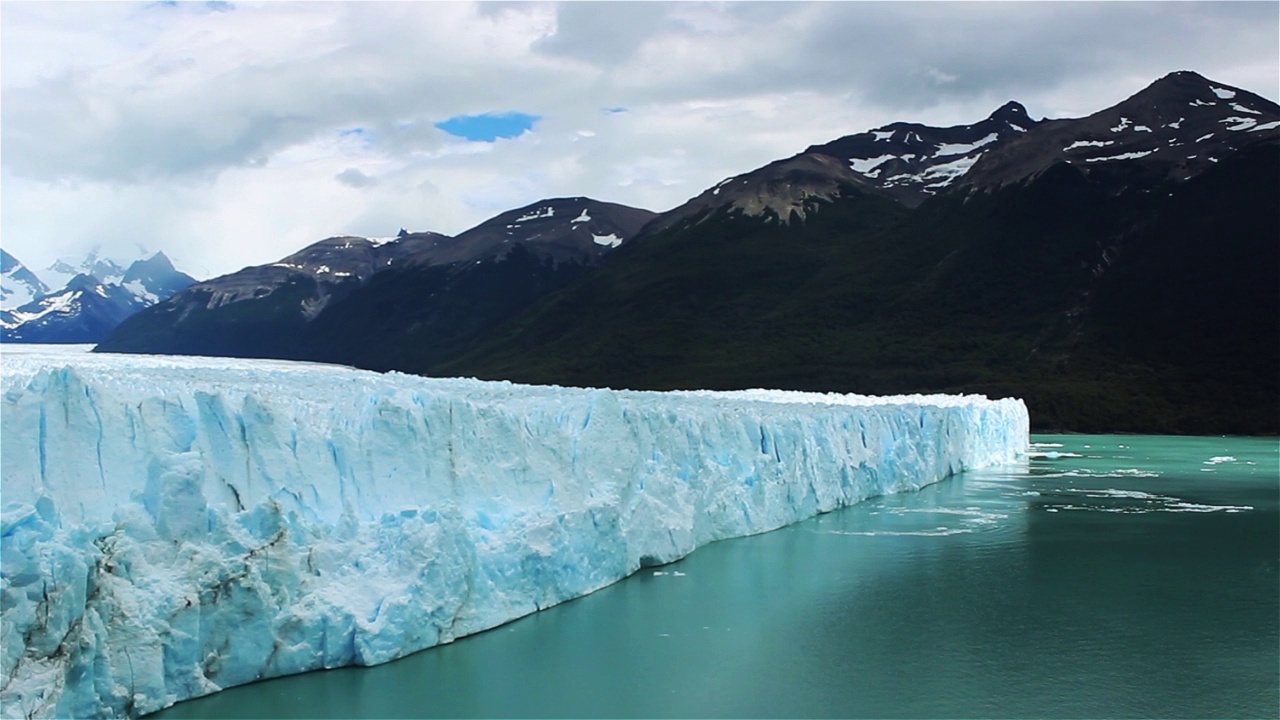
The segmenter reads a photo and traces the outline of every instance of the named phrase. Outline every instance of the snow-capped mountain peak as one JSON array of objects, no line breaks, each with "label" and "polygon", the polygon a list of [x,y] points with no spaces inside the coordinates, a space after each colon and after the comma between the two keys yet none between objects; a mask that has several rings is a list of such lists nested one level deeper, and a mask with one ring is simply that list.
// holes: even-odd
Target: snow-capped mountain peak
[{"label": "snow-capped mountain peak", "polygon": [[80,259],[66,257],[60,258],[45,269],[40,275],[52,287],[62,287],[74,277],[80,274],[90,275],[105,283],[120,283],[131,261],[101,256],[101,248],[95,248]]},{"label": "snow-capped mountain peak", "polygon": [[1150,179],[1165,178],[1181,182],[1195,176],[1246,145],[1280,138],[1280,106],[1256,94],[1213,81],[1188,70],[1166,75],[1124,101],[1086,117],[1043,121],[1034,131],[987,154],[962,182],[975,189],[992,189],[1037,175],[1052,165],[1065,162],[1087,173],[1112,175],[1112,191],[1122,191],[1137,173]]},{"label": "snow-capped mountain peak", "polygon": [[850,169],[904,204],[912,207],[950,186],[970,169],[984,153],[1025,133],[1041,122],[1032,119],[1020,103],[1010,101],[998,108],[985,119],[977,123],[943,128],[914,123],[899,122],[808,148],[805,153],[826,155],[844,160]]},{"label": "snow-capped mountain peak", "polygon": [[21,306],[49,292],[49,287],[20,261],[4,250],[0,248],[0,310],[11,310]]}]

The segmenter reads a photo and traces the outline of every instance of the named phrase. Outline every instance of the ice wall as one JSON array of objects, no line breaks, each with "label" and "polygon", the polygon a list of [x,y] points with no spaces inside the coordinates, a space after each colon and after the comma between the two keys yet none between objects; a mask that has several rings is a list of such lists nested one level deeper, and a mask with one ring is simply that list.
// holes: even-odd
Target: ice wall
[{"label": "ice wall", "polygon": [[5,348],[0,460],[4,499],[1,561],[4,717],[132,716],[255,679],[345,665],[380,663],[496,625],[608,585],[646,565],[673,561],[714,540],[767,531],[871,496],[919,488],[963,469],[1015,460],[1028,446],[1028,415],[1021,401],[949,396],[883,398],[756,391],[737,393],[650,393],[541,387],[377,374],[324,365],[221,359],[12,352]]}]

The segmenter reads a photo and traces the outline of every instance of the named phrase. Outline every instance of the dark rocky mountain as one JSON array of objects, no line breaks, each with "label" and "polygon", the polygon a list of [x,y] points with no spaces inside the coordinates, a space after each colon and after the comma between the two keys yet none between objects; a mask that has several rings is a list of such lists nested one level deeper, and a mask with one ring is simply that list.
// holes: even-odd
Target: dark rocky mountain
[{"label": "dark rocky mountain", "polygon": [[847,136],[828,143],[809,147],[804,153],[823,155],[841,159],[873,186],[880,188],[908,207],[913,207],[951,186],[956,180],[965,175],[984,154],[1024,134],[1040,122],[1030,118],[1022,105],[1012,101],[1000,107],[987,118],[974,124],[941,128],[914,123],[898,122],[863,133]]},{"label": "dark rocky mountain", "polygon": [[35,274],[16,258],[0,248],[0,310],[7,311],[18,307],[36,298],[49,292],[48,286],[38,278]]},{"label": "dark rocky mountain", "polygon": [[802,221],[806,216],[838,196],[872,194],[892,199],[911,208],[950,186],[973,166],[982,155],[1039,124],[1027,116],[1024,106],[1011,101],[976,124],[943,128],[900,122],[811,147],[797,155],[724,180],[674,210],[662,214],[646,231],[652,233],[690,222],[697,223],[721,210],[757,217],[763,221],[789,224],[793,218]]},{"label": "dark rocky mountain", "polygon": [[557,264],[564,262],[592,264],[635,234],[656,215],[649,211],[582,197],[543,200],[499,215],[457,236],[456,240],[441,252],[414,257],[414,265],[437,265],[485,259],[501,260],[516,246],[523,246],[538,256]]},{"label": "dark rocky mountain", "polygon": [[326,238],[271,264],[251,267],[193,285],[137,315],[100,342],[99,350],[263,357],[302,358],[299,348],[301,329],[333,301],[354,290],[380,270],[417,253],[427,253],[452,239],[437,233],[405,233],[395,238],[373,240],[348,236]]},{"label": "dark rocky mountain", "polygon": [[841,196],[870,194],[891,197],[863,175],[854,171],[839,159],[823,154],[803,153],[787,159],[776,161],[756,170],[726,179],[675,209],[662,214],[644,229],[648,235],[679,226],[690,227],[719,214],[727,214],[758,218],[761,222],[788,225],[794,220],[802,221],[819,207]]},{"label": "dark rocky mountain", "polygon": [[1165,179],[1183,181],[1200,174],[1233,153],[1260,140],[1274,139],[1280,132],[1280,105],[1250,92],[1210,80],[1193,72],[1185,71],[1169,74],[1121,103],[1081,119],[1044,121],[1037,131],[995,146],[960,182],[976,190],[991,190],[1038,174],[1061,162],[1082,170],[1114,192],[1151,185]]},{"label": "dark rocky mountain", "polygon": [[[1087,118],[1020,124],[1026,131],[987,143],[971,169],[913,208],[851,178],[786,226],[726,205],[707,209],[707,193],[661,217],[608,263],[514,318],[452,361],[400,370],[546,383],[651,389],[773,387],[867,393],[945,391],[1026,397],[1037,429],[1210,433],[1280,432],[1280,139],[1272,104],[1249,93],[1178,72],[1121,104]],[[1213,160],[1165,161],[1198,141]],[[829,168],[811,152],[788,161]]]},{"label": "dark rocky mountain", "polygon": [[584,198],[559,198],[503,213],[455,237],[432,233],[405,233],[384,242],[346,236],[323,240],[273,264],[249,268],[198,284],[125,323],[98,347],[104,352],[152,352],[343,361],[378,353],[414,353],[417,347],[434,356],[443,337],[450,338],[489,326],[571,279],[635,233],[654,216],[652,212]]},{"label": "dark rocky mountain", "polygon": [[492,328],[590,271],[636,235],[655,215],[649,211],[580,197],[545,200],[499,215],[460,235],[451,243],[375,275],[369,283],[321,314],[308,328],[303,344],[307,358],[379,370],[429,366],[454,356],[460,349],[470,346]]},{"label": "dark rocky mountain", "polygon": [[[77,273],[57,292],[45,292],[0,316],[0,338],[7,342],[52,343],[92,343],[100,341],[129,316],[166,298],[194,283],[194,279],[174,268],[168,257],[160,253],[132,262],[124,269],[118,261],[101,258],[92,253],[82,265],[102,272],[106,279],[87,273]],[[76,267],[64,261],[58,262],[63,269]]]}]

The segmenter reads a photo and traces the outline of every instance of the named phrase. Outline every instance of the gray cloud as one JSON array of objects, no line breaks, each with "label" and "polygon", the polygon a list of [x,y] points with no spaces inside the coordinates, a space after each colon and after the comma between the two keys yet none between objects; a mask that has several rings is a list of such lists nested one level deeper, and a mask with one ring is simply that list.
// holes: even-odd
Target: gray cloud
[{"label": "gray cloud", "polygon": [[348,168],[334,176],[338,182],[353,188],[364,188],[373,186],[379,183],[376,179],[365,174],[356,168]]},{"label": "gray cloud", "polygon": [[[1275,99],[1280,93],[1280,4],[1260,2],[1050,2],[1020,3],[840,2],[446,3],[236,4],[232,12],[208,12],[204,6],[153,7],[123,3],[7,3],[0,29],[3,235],[7,249],[33,265],[78,243],[139,241],[219,272],[274,259],[332,233],[391,234],[401,226],[458,233],[494,212],[555,195],[585,195],[665,211],[718,180],[837,137],[898,120],[947,124],[977,121],[1006,100],[1021,100],[1035,115],[1082,115],[1121,100],[1167,72],[1187,68]],[[433,127],[450,116],[510,111],[542,116],[534,132],[489,144],[466,143]]]},{"label": "gray cloud", "polygon": [[612,65],[629,59],[647,38],[662,31],[675,29],[678,25],[672,18],[673,3],[620,1],[605,3],[583,2],[569,2],[561,4],[556,11],[557,26],[555,33],[534,43],[533,50],[603,65]]}]

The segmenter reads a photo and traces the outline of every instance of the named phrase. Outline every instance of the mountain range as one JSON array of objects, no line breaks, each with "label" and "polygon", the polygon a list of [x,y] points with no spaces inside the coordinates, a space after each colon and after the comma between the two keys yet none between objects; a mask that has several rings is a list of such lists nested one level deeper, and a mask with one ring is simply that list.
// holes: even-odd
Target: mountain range
[{"label": "mountain range", "polygon": [[8,252],[0,250],[0,340],[8,342],[57,343],[97,343],[127,317],[175,294],[195,282],[193,278],[175,269],[168,257],[160,252],[128,262],[100,257],[96,249],[79,261],[60,259],[41,273],[45,279],[53,281],[56,291]]},{"label": "mountain range", "polygon": [[200,283],[122,323],[98,350],[217,354],[323,360],[379,370],[641,389],[772,387],[866,393],[943,391],[1014,395],[1027,399],[1035,429],[1204,433],[1280,433],[1280,106],[1258,95],[1184,71],[1165,76],[1127,100],[1083,118],[1034,120],[1014,101],[974,124],[942,128],[903,122],[836,139],[719,183],[662,215],[581,198],[548,200],[506,213],[456,237],[410,232],[380,244],[359,238],[327,239],[275,264]]}]

